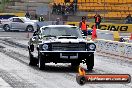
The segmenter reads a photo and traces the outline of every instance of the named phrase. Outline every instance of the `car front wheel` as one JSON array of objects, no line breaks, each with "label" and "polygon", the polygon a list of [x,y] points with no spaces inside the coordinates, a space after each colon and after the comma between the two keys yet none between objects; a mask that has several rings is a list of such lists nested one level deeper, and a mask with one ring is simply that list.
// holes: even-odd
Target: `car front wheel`
[{"label": "car front wheel", "polygon": [[92,71],[92,70],[94,66],[94,54],[92,54],[94,53],[90,54],[86,60],[87,69],[90,71]]},{"label": "car front wheel", "polygon": [[39,61],[38,62],[38,66],[40,70],[44,70],[45,68],[45,62],[44,57],[42,57],[41,53],[38,53],[38,57]]},{"label": "car front wheel", "polygon": [[33,66],[37,66],[37,59],[33,57],[34,56],[30,53],[32,52],[29,52],[29,65]]}]

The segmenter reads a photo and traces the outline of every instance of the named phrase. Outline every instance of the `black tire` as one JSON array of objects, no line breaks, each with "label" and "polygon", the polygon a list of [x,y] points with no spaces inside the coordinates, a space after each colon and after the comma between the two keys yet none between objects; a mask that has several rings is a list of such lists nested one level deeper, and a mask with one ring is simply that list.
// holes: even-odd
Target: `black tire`
[{"label": "black tire", "polygon": [[30,53],[32,52],[29,52],[29,65],[32,66],[37,66],[37,59],[33,57],[34,56]]},{"label": "black tire", "polygon": [[33,32],[34,31],[33,26],[29,25],[28,27],[27,25],[26,31],[29,32]]},{"label": "black tire", "polygon": [[87,69],[90,71],[92,71],[92,70],[94,66],[94,53],[90,54],[88,58],[86,60]]},{"label": "black tire", "polygon": [[10,31],[10,26],[7,24],[6,23],[3,27],[3,28],[6,32]]},{"label": "black tire", "polygon": [[80,85],[84,85],[86,82],[86,78],[82,76],[81,78],[80,76],[79,83]]},{"label": "black tire", "polygon": [[45,59],[46,58],[42,57],[41,53],[38,53],[38,66],[40,70],[44,70],[45,68]]}]

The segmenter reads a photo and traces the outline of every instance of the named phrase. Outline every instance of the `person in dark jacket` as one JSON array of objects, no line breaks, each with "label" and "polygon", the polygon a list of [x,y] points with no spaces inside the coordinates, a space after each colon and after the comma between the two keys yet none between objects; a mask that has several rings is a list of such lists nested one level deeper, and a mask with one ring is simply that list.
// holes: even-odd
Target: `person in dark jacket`
[{"label": "person in dark jacket", "polygon": [[55,25],[59,25],[60,23],[60,18],[57,18],[55,24]]},{"label": "person in dark jacket", "polygon": [[25,17],[30,18],[30,13],[27,11],[25,15]]},{"label": "person in dark jacket", "polygon": [[130,13],[126,18],[126,23],[129,23],[127,24],[132,23],[132,18]]},{"label": "person in dark jacket", "polygon": [[62,15],[65,15],[65,5],[64,2],[61,8]]},{"label": "person in dark jacket", "polygon": [[52,14],[56,13],[54,14],[56,14],[57,10],[57,6],[55,2],[52,7]]},{"label": "person in dark jacket", "polygon": [[57,14],[61,14],[61,5],[60,2],[57,6]]},{"label": "person in dark jacket", "polygon": [[38,20],[41,22],[42,21],[44,21],[44,19],[43,15],[41,15]]}]

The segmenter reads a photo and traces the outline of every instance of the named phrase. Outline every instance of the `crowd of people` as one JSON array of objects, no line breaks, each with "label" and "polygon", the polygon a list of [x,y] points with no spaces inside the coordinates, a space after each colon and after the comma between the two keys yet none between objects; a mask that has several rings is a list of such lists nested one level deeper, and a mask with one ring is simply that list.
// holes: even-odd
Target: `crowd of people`
[{"label": "crowd of people", "polygon": [[39,16],[36,14],[32,15],[27,11],[25,15],[25,17],[32,19],[34,19],[40,21],[44,21],[45,20],[43,14],[39,15]]},{"label": "crowd of people", "polygon": [[54,3],[52,7],[52,14],[64,15],[69,14],[74,14],[77,9],[77,6],[75,2],[71,2],[73,3],[67,3],[59,4],[61,3],[58,4]]}]

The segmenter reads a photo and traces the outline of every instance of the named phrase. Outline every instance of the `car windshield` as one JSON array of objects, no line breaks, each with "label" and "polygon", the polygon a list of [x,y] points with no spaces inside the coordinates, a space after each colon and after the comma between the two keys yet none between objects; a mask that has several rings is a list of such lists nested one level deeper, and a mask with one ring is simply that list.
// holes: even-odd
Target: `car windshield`
[{"label": "car windshield", "polygon": [[43,29],[43,35],[51,37],[49,36],[74,36],[80,38],[82,38],[82,35],[79,29],[80,28],[74,27],[47,27]]}]

